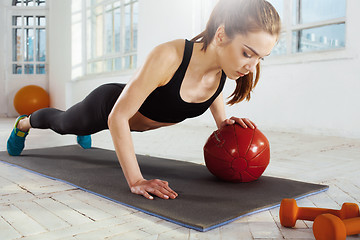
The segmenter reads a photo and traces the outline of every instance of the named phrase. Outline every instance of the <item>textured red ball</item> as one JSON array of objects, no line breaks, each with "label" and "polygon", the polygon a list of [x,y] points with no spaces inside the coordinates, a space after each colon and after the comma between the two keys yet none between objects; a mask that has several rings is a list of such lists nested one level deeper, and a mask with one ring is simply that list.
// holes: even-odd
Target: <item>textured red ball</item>
[{"label": "textured red ball", "polygon": [[222,180],[234,182],[250,182],[258,179],[262,175],[269,163],[270,159],[270,148],[268,140],[262,132],[258,129],[244,128],[237,124],[225,126],[212,133],[204,146],[204,157],[207,168],[211,173]]}]

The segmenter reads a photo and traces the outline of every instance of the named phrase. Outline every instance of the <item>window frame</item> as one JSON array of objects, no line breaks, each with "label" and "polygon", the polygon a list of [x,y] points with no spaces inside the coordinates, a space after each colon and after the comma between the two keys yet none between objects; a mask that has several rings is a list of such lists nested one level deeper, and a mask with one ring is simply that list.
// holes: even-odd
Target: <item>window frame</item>
[{"label": "window frame", "polygon": [[[283,0],[283,10],[281,35],[284,34],[285,36],[286,53],[281,55],[273,55],[266,59],[264,65],[291,63],[309,62],[336,59],[351,59],[355,57],[355,54],[350,51],[348,47],[347,21],[348,7],[349,7],[348,0],[346,0],[346,11],[344,17],[336,18],[325,20],[307,23],[301,23],[293,24],[293,12],[295,12],[294,8],[296,8],[293,3],[293,0]],[[335,24],[345,24],[345,47],[334,48],[315,51],[301,52],[292,52],[293,32],[295,31],[304,30],[319,27],[334,25]],[[299,16],[298,12],[295,13]],[[298,2],[302,0],[297,0]]]},{"label": "window frame", "polygon": [[[42,6],[24,6],[22,2],[22,6],[10,6],[9,10],[8,26],[11,30],[9,35],[11,46],[8,50],[8,57],[9,61],[8,68],[9,75],[21,77],[20,76],[32,77],[48,76],[48,64],[49,60],[48,51],[48,27],[49,23],[48,12],[48,5]],[[25,61],[24,56],[24,45],[26,41],[25,36],[25,29],[33,29],[34,31],[33,51],[34,57],[32,61]],[[36,29],[45,29],[45,46],[45,61],[37,61],[36,40],[37,38]],[[18,16],[23,19],[28,16],[33,17],[35,22],[35,17],[45,17],[46,21],[44,26],[37,26],[34,22],[34,25],[30,26],[25,25],[23,21],[22,26],[13,26],[13,17]],[[21,43],[20,50],[22,57],[21,61],[17,61],[13,60],[13,29],[18,29],[22,29],[22,39]],[[13,73],[13,65],[17,64],[22,66],[22,73]],[[25,73],[25,65],[29,64],[33,66],[33,73]],[[45,73],[37,73],[36,65],[44,65],[44,69]]]},{"label": "window frame", "polygon": [[[97,75],[128,74],[135,71],[137,64],[138,49],[133,47],[134,42],[133,37],[134,30],[133,26],[133,6],[136,2],[139,6],[139,0],[103,0],[93,5],[89,4],[90,0],[83,0],[84,14],[84,20],[83,29],[84,33],[83,44],[85,46],[83,55],[84,59],[83,71],[85,77]],[[120,52],[112,51],[108,54],[106,50],[107,49],[106,20],[106,13],[110,11],[112,14],[112,18],[114,18],[114,3],[121,2],[119,7],[121,12],[120,17]],[[102,24],[102,54],[99,56],[92,57],[88,55],[96,55],[96,47],[93,43],[97,37],[93,30],[88,28],[93,28],[92,21],[96,20],[96,15],[92,15],[100,5],[101,6]],[[125,23],[125,7],[129,5],[131,6],[131,21],[130,26],[131,30],[130,45],[131,51],[126,52],[125,49],[126,28]],[[108,71],[106,68],[106,61],[115,61],[115,59],[121,59],[121,70],[116,70],[114,62],[112,66],[112,70]],[[102,63],[102,71],[91,71],[88,66],[97,62]],[[130,67],[126,68],[124,59],[130,55]],[[113,25],[112,35],[113,41],[115,37],[114,25]],[[109,11],[105,7],[111,3],[112,7]],[[138,32],[138,25],[136,29]],[[91,13],[90,17],[88,13]]]},{"label": "window frame", "polygon": [[[10,4],[14,7],[19,8],[26,8],[24,9],[33,8],[37,9],[42,8],[46,8],[46,7],[48,4],[47,5],[46,1],[50,1],[49,0],[45,0],[45,1],[45,5],[35,5],[29,6],[25,5],[25,1],[35,2],[44,1],[42,0],[10,0],[13,2]],[[18,2],[22,3],[20,4],[22,5],[18,6],[14,5],[15,4]]]}]

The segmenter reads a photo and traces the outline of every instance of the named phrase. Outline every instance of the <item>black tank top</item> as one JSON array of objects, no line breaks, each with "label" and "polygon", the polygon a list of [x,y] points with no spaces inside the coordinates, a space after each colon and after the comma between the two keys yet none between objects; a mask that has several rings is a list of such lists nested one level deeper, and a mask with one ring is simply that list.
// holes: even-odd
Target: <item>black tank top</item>
[{"label": "black tank top", "polygon": [[178,123],[188,118],[192,118],[203,114],[210,106],[223,89],[226,78],[225,74],[223,71],[219,85],[216,91],[212,97],[205,101],[200,103],[188,103],[183,100],[180,95],[180,88],[192,55],[193,47],[194,43],[187,40],[185,40],[185,46],[183,59],[181,64],[170,81],[165,85],[157,88],[149,95],[140,108],[139,112],[146,117],[158,122],[171,123]]}]

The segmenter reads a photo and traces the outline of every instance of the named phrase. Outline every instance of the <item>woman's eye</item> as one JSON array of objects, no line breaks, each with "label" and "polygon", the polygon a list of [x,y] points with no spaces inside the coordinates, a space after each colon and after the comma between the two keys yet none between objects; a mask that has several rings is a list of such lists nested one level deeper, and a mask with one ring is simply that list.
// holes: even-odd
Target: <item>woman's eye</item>
[{"label": "woman's eye", "polygon": [[252,56],[247,54],[246,52],[243,52],[243,55],[247,58],[251,58]]}]

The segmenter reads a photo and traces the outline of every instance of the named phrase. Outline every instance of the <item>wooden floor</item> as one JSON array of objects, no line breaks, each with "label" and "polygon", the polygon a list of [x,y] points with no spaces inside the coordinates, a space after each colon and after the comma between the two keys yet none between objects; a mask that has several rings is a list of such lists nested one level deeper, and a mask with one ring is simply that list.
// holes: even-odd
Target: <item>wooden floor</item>
[{"label": "wooden floor", "polygon": [[[41,240],[60,239],[64,240],[117,239],[125,240],[140,239],[152,240],[185,239],[221,239],[225,240],[238,239],[314,239],[312,231],[312,222],[298,221],[294,229],[283,228],[279,223],[278,208],[245,217],[219,228],[203,233],[188,229],[112,202],[58,181],[51,180],[4,163],[0,163],[0,240],[16,239]],[[352,139],[277,132],[265,132],[271,144],[271,163],[264,174],[309,182],[326,184],[330,186],[328,191],[298,201],[299,206],[334,208],[339,209],[342,203],[347,202],[360,203],[360,139]],[[144,133],[132,133],[137,153],[177,159],[199,163],[203,163],[202,147],[213,129],[202,127],[193,127],[184,124]],[[74,136],[60,136],[48,130],[40,130],[32,129],[26,141],[26,149],[74,144],[76,140]],[[14,119],[0,119],[0,151],[6,150],[6,142],[12,128]],[[114,149],[108,131],[93,135],[93,146]],[[354,235],[346,239],[360,239],[360,235]]]}]

